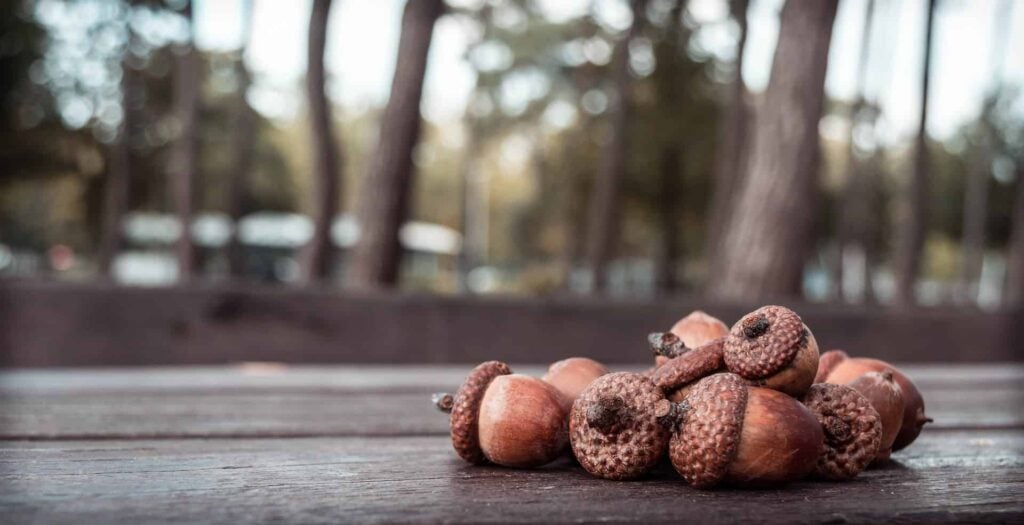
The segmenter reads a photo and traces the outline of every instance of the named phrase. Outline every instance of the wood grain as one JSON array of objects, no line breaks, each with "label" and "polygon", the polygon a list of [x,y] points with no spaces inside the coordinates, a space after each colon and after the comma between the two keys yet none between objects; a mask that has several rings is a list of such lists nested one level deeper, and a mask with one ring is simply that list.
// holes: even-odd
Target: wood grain
[{"label": "wood grain", "polygon": [[[88,371],[21,371],[0,373],[0,439],[112,439],[145,438],[367,436],[440,435],[447,433],[447,417],[432,408],[428,398],[432,392],[456,389],[469,367],[396,368],[348,367],[285,369],[252,366],[243,368],[153,369]],[[1024,428],[1024,393],[1017,375],[1023,367],[992,368],[966,366],[950,370],[956,384],[910,366],[912,376],[919,371],[929,415],[936,420],[927,431],[973,428]],[[515,370],[538,375],[543,368],[524,366]]]},{"label": "wood grain", "polygon": [[1024,489],[1024,431],[933,432],[896,457],[899,462],[867,473],[851,483],[802,482],[778,489],[701,492],[687,487],[669,470],[663,468],[642,482],[615,482],[593,479],[568,460],[534,471],[468,466],[456,458],[445,437],[303,439],[114,441],[94,442],[0,442],[0,510],[6,523],[45,522],[105,523],[174,522],[236,523],[245,521],[332,522],[374,522],[613,521],[661,522],[687,520],[730,522],[755,519],[760,522],[829,521],[833,522],[1020,521],[1024,513],[1019,497]]}]

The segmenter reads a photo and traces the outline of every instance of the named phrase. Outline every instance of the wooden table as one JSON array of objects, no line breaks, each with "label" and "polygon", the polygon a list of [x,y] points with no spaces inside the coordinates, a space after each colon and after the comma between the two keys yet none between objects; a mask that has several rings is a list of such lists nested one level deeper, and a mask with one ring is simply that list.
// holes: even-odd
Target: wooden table
[{"label": "wooden table", "polygon": [[[593,479],[567,459],[534,471],[468,466],[456,458],[448,440],[446,417],[430,407],[429,393],[457,387],[470,367],[283,367],[264,363],[228,367],[0,371],[0,522],[41,522],[108,523],[131,522],[204,522],[231,523],[278,520],[291,522],[672,521],[692,520],[726,522],[748,519],[767,522],[1024,521],[1024,366],[909,366],[905,369],[919,383],[935,422],[912,447],[895,455],[896,462],[847,483],[803,482],[772,490],[722,490],[704,493],[686,486],[666,467],[639,482],[615,482]],[[519,372],[538,373],[537,367],[515,367]]]}]

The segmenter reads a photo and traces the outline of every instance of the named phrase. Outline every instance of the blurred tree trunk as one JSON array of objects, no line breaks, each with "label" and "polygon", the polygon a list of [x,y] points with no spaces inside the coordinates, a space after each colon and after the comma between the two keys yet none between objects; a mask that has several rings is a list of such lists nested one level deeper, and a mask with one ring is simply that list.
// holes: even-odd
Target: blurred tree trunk
[{"label": "blurred tree trunk", "polygon": [[341,160],[333,128],[331,107],[325,92],[325,79],[324,54],[331,0],[314,0],[309,27],[307,74],[306,82],[313,147],[313,173],[312,216],[314,228],[312,236],[302,255],[301,279],[306,285],[327,279],[333,252],[330,230],[337,211]]},{"label": "blurred tree trunk", "polygon": [[742,76],[742,67],[748,31],[748,0],[729,0],[730,13],[740,26],[736,51],[734,78],[730,87],[730,100],[728,108],[722,114],[718,136],[710,210],[708,216],[706,248],[708,261],[713,263],[717,261],[724,231],[735,201],[735,191],[743,178],[743,172],[748,151],[747,130],[750,119],[746,88]]},{"label": "blurred tree trunk", "polygon": [[[122,120],[115,142],[108,148],[107,175],[104,185],[102,235],[98,249],[97,258],[99,274],[106,279],[112,278],[112,264],[123,243],[123,219],[127,210],[131,170],[130,132],[134,113],[133,103],[137,95],[136,75],[127,62],[130,44],[124,48],[126,57],[122,62],[121,96]],[[129,44],[132,37],[129,29]]]},{"label": "blurred tree trunk", "polygon": [[620,225],[620,187],[624,176],[630,116],[631,80],[629,69],[629,44],[640,32],[644,15],[645,0],[632,0],[633,21],[627,33],[616,45],[611,73],[614,92],[609,111],[609,137],[603,148],[601,163],[593,186],[587,223],[586,248],[586,258],[591,280],[591,292],[602,293],[607,287],[606,267],[618,241]]},{"label": "blurred tree trunk", "polygon": [[488,215],[487,196],[478,156],[481,136],[483,132],[477,119],[468,116],[467,123],[469,130],[461,167],[460,203],[461,207],[461,226],[463,241],[458,260],[460,288],[464,292],[470,291],[469,282],[469,273],[483,262],[486,248]]},{"label": "blurred tree trunk", "polygon": [[963,230],[960,284],[958,292],[958,301],[965,303],[977,302],[986,241],[985,231],[988,202],[988,185],[990,178],[992,160],[991,145],[991,130],[988,120],[988,111],[985,111],[979,123],[981,129],[980,146],[977,156],[966,174],[966,185],[964,197]]},{"label": "blurred tree trunk", "polygon": [[1005,298],[1004,302],[1008,305],[1020,306],[1024,301],[1024,164],[1018,163],[1016,172],[1017,186],[1013,217],[1011,238],[1008,248],[1008,260],[1006,277]]},{"label": "blurred tree trunk", "polygon": [[229,240],[227,252],[229,275],[234,278],[242,277],[244,271],[244,251],[239,236],[239,225],[244,212],[243,206],[248,184],[249,173],[252,169],[255,152],[256,127],[255,116],[247,101],[246,96],[251,83],[251,75],[245,61],[245,57],[251,33],[253,0],[242,0],[242,40],[239,52],[237,74],[239,82],[235,123],[236,142],[234,150],[235,162],[230,175],[227,197],[226,209],[233,225],[233,233]]},{"label": "blurred tree trunk", "polygon": [[170,189],[181,230],[176,249],[180,282],[188,282],[194,278],[197,257],[192,237],[191,230],[194,212],[196,171],[198,166],[198,132],[197,125],[200,81],[199,70],[199,58],[194,43],[195,27],[192,1],[187,1],[183,13],[189,23],[189,39],[186,51],[177,58],[176,72],[174,89],[175,112],[180,125],[179,134],[174,147],[170,177]]},{"label": "blurred tree trunk", "polygon": [[829,296],[834,300],[842,300],[848,291],[844,289],[844,279],[843,254],[849,243],[853,242],[863,247],[865,243],[865,235],[858,235],[855,231],[865,229],[865,222],[876,220],[864,212],[868,194],[866,186],[868,176],[857,157],[854,136],[857,125],[864,121],[864,112],[867,107],[865,89],[869,59],[874,6],[874,0],[868,0],[866,7],[859,56],[856,99],[850,110],[849,119],[850,132],[848,138],[846,157],[846,171],[842,189],[838,197],[839,202],[835,236],[837,249],[833,255],[829,283]]},{"label": "blurred tree trunk", "polygon": [[379,144],[361,194],[359,214],[360,238],[353,252],[347,280],[349,286],[355,289],[391,288],[396,285],[402,252],[399,237],[399,229],[408,216],[409,199],[413,178],[412,152],[418,140],[421,124],[420,106],[428,54],[435,22],[444,11],[444,2],[440,0],[408,0],[403,15],[397,62],[390,97],[381,123]]},{"label": "blurred tree trunk", "polygon": [[798,294],[818,199],[817,177],[820,160],[818,125],[822,113],[829,44],[838,0],[788,0],[782,10],[778,45],[775,52],[770,81],[756,116],[751,152],[745,179],[739,190],[737,204],[724,237],[720,263],[713,268],[710,292],[717,297],[738,300]]},{"label": "blurred tree trunk", "polygon": [[660,162],[660,189],[658,199],[658,220],[660,227],[659,245],[656,251],[655,266],[655,287],[658,294],[670,295],[677,289],[676,268],[678,257],[678,228],[679,218],[676,211],[680,201],[679,180],[682,176],[681,169],[681,152],[678,145],[670,144],[663,147]]},{"label": "blurred tree trunk", "polygon": [[928,0],[923,75],[920,113],[912,178],[908,191],[907,199],[908,205],[903,216],[896,222],[902,226],[897,241],[897,252],[895,256],[895,286],[894,305],[902,308],[914,304],[914,290],[921,262],[927,223],[928,167],[927,122],[927,109],[929,98],[929,82],[936,0]]}]

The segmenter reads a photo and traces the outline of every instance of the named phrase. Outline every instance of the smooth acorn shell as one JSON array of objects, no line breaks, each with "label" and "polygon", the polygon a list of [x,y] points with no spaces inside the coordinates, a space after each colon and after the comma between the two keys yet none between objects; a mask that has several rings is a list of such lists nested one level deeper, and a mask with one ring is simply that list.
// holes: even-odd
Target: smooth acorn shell
[{"label": "smooth acorn shell", "polygon": [[869,372],[880,372],[888,369],[892,370],[894,380],[900,388],[905,406],[901,428],[894,441],[892,450],[897,451],[911,444],[919,435],[925,423],[930,421],[925,414],[925,406],[923,398],[916,386],[908,377],[892,365],[884,361],[870,358],[849,358],[836,365],[828,376],[825,382],[839,384],[846,384]]},{"label": "smooth acorn shell", "polygon": [[729,466],[726,479],[733,484],[772,484],[796,481],[809,475],[814,469],[822,450],[824,436],[819,422],[808,409],[792,397],[772,389],[751,386],[748,390],[747,403],[738,447],[735,458]]},{"label": "smooth acorn shell", "polygon": [[563,407],[562,394],[552,386],[542,380],[524,375],[512,374],[499,376],[492,380],[481,402],[478,424],[480,446],[486,459],[496,464],[509,467],[528,468],[544,465],[554,460],[565,450],[568,443],[567,414]]},{"label": "smooth acorn shell", "polygon": [[550,366],[548,371],[541,379],[555,387],[563,396],[563,408],[568,413],[574,401],[587,386],[596,379],[608,373],[608,369],[602,364],[592,359],[580,357],[573,357],[555,362]]},{"label": "smooth acorn shell", "polygon": [[901,390],[890,372],[869,372],[846,385],[861,393],[871,404],[874,409],[878,412],[882,426],[882,436],[879,448],[879,454],[884,459],[888,455],[902,426],[905,408]]}]

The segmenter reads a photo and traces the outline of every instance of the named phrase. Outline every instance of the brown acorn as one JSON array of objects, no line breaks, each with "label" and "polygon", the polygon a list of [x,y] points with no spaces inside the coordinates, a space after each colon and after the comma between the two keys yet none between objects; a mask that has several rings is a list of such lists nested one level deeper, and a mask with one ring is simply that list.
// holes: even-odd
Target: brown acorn
[{"label": "brown acorn", "polygon": [[594,380],[608,373],[608,369],[602,364],[592,359],[580,357],[572,357],[552,363],[547,372],[541,379],[552,385],[563,395],[563,406],[567,414],[571,408],[572,404],[582,391]]},{"label": "brown acorn", "polygon": [[567,446],[566,414],[563,408],[562,394],[551,385],[537,378],[514,374],[505,363],[490,361],[477,366],[454,396],[450,394],[435,394],[434,403],[440,410],[450,413],[450,424],[453,446],[460,457],[473,464],[482,464],[489,461],[502,466],[525,468],[540,466],[555,460]]},{"label": "brown acorn", "polygon": [[775,390],[750,386],[740,376],[730,373],[721,373],[704,378],[694,386],[686,400],[676,406],[676,411],[683,413],[682,422],[670,441],[669,452],[673,466],[686,481],[697,488],[711,488],[723,483],[746,485],[758,485],[784,483],[801,479],[814,470],[822,449],[824,437],[820,423],[806,407],[791,397]]},{"label": "brown acorn", "polygon": [[902,425],[905,407],[900,387],[894,380],[892,371],[888,369],[882,372],[868,372],[846,385],[861,393],[878,413],[882,427],[882,436],[875,462],[883,461],[889,457],[894,442]]},{"label": "brown acorn", "polygon": [[813,383],[823,383],[835,367],[841,362],[849,358],[848,354],[841,350],[831,350],[821,354],[819,357],[818,369]]},{"label": "brown acorn", "polygon": [[663,456],[677,414],[674,406],[651,381],[639,374],[624,372],[606,374],[592,382],[575,401],[570,416],[570,440],[575,456],[583,468],[593,475],[606,479],[623,480],[636,478],[651,470]]},{"label": "brown acorn", "polygon": [[729,371],[738,375],[752,384],[778,390],[796,397],[802,396],[813,383],[818,367],[818,346],[812,333],[795,312],[780,306],[764,306],[740,319],[732,328],[726,340],[723,355],[725,364]]},{"label": "brown acorn", "polygon": [[[724,338],[718,338],[690,351],[684,352],[666,362],[651,373],[651,379],[666,395],[671,401],[678,402],[683,400],[689,392],[691,386],[701,379],[719,371],[724,371],[724,362],[723,358]],[[651,334],[651,341],[675,338],[674,334]]]},{"label": "brown acorn", "polygon": [[934,421],[926,416],[924,399],[914,383],[896,367],[882,360],[867,358],[847,358],[838,361],[831,369],[826,376],[825,382],[837,384],[847,384],[859,377],[870,372],[882,372],[886,370],[891,370],[894,380],[900,388],[904,403],[904,414],[900,429],[893,443],[892,451],[897,451],[909,445],[917,438],[925,424]]},{"label": "brown acorn", "polygon": [[882,434],[882,426],[879,414],[867,399],[856,390],[847,386],[823,383],[813,385],[803,399],[803,403],[813,412],[820,422],[825,435],[824,450],[817,463],[814,474],[825,479],[838,480],[845,480],[854,478],[874,460],[878,452]]},{"label": "brown acorn", "polygon": [[[676,322],[672,327],[669,332],[677,336],[686,348],[696,348],[728,334],[729,330],[728,326],[720,320],[697,309]],[[664,356],[655,356],[656,366],[661,366],[669,359]]]}]

